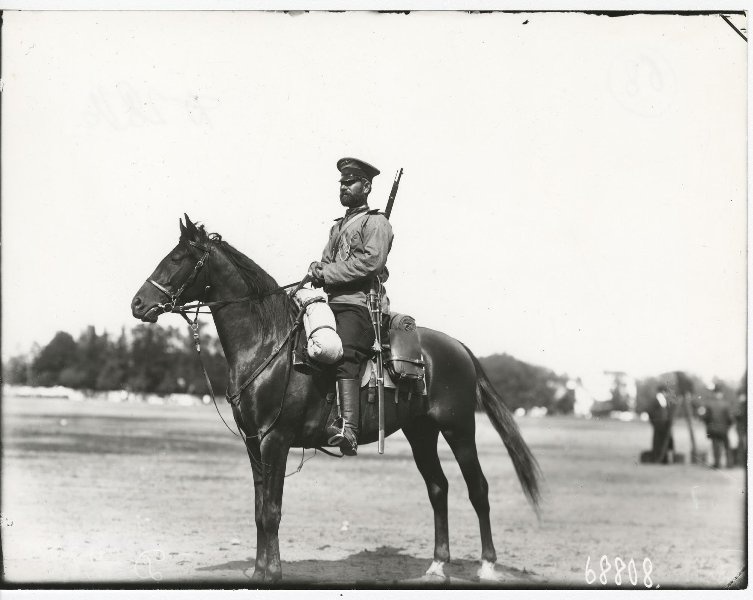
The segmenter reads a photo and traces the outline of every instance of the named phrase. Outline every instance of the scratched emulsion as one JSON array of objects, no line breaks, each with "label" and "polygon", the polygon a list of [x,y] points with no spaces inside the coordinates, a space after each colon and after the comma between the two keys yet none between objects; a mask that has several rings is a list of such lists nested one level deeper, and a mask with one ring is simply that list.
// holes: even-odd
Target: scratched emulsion
[{"label": "scratched emulsion", "polygon": [[[119,582],[169,586],[180,581],[226,586],[248,586],[255,552],[251,473],[241,444],[223,427],[212,407],[177,407],[7,398],[3,398],[2,537],[5,576],[9,582]],[[538,524],[521,491],[504,448],[485,417],[479,417],[477,438],[481,463],[489,482],[492,523],[503,586],[585,586],[587,560],[600,588],[602,556],[610,566],[604,577],[613,586],[617,568],[634,560],[636,586],[724,587],[736,577],[744,563],[744,470],[713,471],[699,466],[637,465],[639,451],[649,446],[652,431],[647,423],[548,418],[519,420],[523,435],[538,458],[546,478],[542,523]],[[433,523],[425,487],[415,467],[405,438],[398,435],[386,439],[386,454],[380,457],[373,446],[364,446],[356,459],[338,460],[319,455],[305,463],[302,471],[286,480],[280,540],[284,575],[292,583],[340,585],[414,583],[432,565]],[[478,524],[460,473],[444,441],[439,450],[450,485],[449,511],[452,562],[443,567],[452,584],[463,586],[474,580],[479,560]],[[675,427],[677,450],[688,450],[687,430]],[[300,451],[293,451],[287,469],[293,473],[301,460]],[[627,567],[620,572],[621,587],[632,587]],[[651,563],[648,580],[642,570],[645,559]],[[700,427],[695,438],[707,443]]]}]

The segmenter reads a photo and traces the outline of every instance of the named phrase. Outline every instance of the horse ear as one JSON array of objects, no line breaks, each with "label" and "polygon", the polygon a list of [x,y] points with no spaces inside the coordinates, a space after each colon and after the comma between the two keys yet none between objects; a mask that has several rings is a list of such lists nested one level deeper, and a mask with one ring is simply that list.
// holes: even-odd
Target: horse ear
[{"label": "horse ear", "polygon": [[198,231],[196,226],[190,219],[186,213],[184,213],[184,214],[186,225],[187,232],[192,235],[195,235]]},{"label": "horse ear", "polygon": [[179,219],[179,222],[181,237],[182,238],[186,237],[188,234],[187,230],[183,223],[181,219]]}]

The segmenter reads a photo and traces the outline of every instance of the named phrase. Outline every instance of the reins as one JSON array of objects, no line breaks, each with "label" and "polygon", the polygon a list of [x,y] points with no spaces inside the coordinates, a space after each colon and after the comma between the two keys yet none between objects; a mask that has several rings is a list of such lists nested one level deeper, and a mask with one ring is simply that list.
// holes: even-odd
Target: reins
[{"label": "reins", "polygon": [[[286,380],[277,413],[268,428],[259,435],[246,436],[236,421],[237,432],[230,427],[220,412],[209,376],[206,369],[201,352],[200,339],[198,328],[198,314],[206,314],[198,312],[203,303],[198,303],[189,308],[195,308],[195,315],[192,321],[188,316],[185,307],[180,307],[177,311],[187,322],[193,335],[194,343],[208,390],[216,411],[223,423],[230,432],[244,441],[244,445],[248,448],[248,438],[259,437],[259,444],[273,428],[281,415],[290,380],[293,348],[290,346],[287,364]],[[318,301],[314,299],[303,304],[299,311],[288,333],[267,358],[254,372],[251,376],[242,383],[237,392],[231,395],[226,390],[226,399],[235,408],[240,408],[240,397],[242,393],[268,366],[290,340],[295,331],[301,324],[306,307],[313,301]],[[314,447],[314,455],[305,459],[305,448],[302,448],[301,460],[296,470],[285,475],[286,478],[300,472],[305,462],[315,457],[317,450],[329,456],[342,459],[343,454],[336,454],[320,447]],[[308,279],[307,276],[290,295],[291,299]],[[248,453],[252,460],[256,461],[252,453]]]},{"label": "reins", "polygon": [[252,374],[241,384],[236,392],[232,394],[226,393],[226,399],[232,405],[237,406],[241,394],[249,385],[255,381],[289,341],[302,322],[303,316],[305,313],[305,306],[299,310],[293,324],[283,339],[275,347],[272,352]]},{"label": "reins", "polygon": [[[231,299],[206,302],[197,302],[193,304],[188,304],[178,307],[187,310],[192,310],[202,308],[220,308],[230,304],[261,300],[270,296],[282,293],[288,293],[285,291],[296,286],[305,283],[305,281],[297,281],[284,286],[280,286],[261,295],[252,295]],[[202,312],[198,314],[211,314],[206,312]]]},{"label": "reins", "polygon": [[196,350],[205,381],[215,408],[220,418],[228,430],[234,435],[243,439],[246,444],[246,438],[239,427],[237,432],[232,430],[223,417],[217,405],[216,399],[210,379],[201,352],[201,346],[200,342],[198,318],[199,312],[197,307],[193,322],[183,310],[177,312],[187,321],[192,333],[194,341],[194,346]]},{"label": "reins", "polygon": [[[187,323],[191,331],[204,378],[215,408],[223,423],[232,434],[242,439],[248,449],[248,438],[259,437],[259,444],[276,424],[282,412],[291,376],[293,349],[290,345],[285,384],[278,411],[270,425],[260,434],[246,436],[236,419],[237,434],[228,424],[222,415],[217,404],[215,394],[202,356],[199,329],[199,314],[212,314],[205,312],[200,312],[200,308],[219,308],[236,303],[258,301],[270,296],[285,293],[290,301],[295,295],[310,279],[308,275],[301,280],[287,285],[278,287],[259,295],[251,295],[232,299],[212,301],[198,301],[193,303],[179,304],[180,296],[196,279],[200,271],[204,267],[211,252],[211,246],[207,246],[188,240],[189,245],[200,249],[203,253],[186,280],[175,293],[171,293],[167,287],[151,279],[146,280],[168,297],[169,301],[155,306],[161,313],[178,313]],[[295,332],[302,324],[307,305],[317,299],[312,299],[301,306],[285,336],[274,348],[270,354],[238,388],[232,395],[226,390],[226,400],[235,408],[240,410],[240,396],[265,370],[279,354],[284,347],[289,344]],[[220,234],[210,234],[209,243],[215,245],[222,240]],[[293,474],[299,472],[306,461],[302,454],[300,466]],[[315,448],[331,456],[342,457],[321,448]],[[194,311],[193,321],[188,315],[188,311]],[[209,286],[205,286],[205,293],[209,290]],[[294,288],[290,293],[288,288]]]}]

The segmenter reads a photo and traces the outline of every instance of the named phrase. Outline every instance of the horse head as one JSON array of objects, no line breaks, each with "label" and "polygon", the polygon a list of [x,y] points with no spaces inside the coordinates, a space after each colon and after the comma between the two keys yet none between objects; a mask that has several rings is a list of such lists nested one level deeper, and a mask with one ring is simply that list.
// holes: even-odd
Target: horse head
[{"label": "horse head", "polygon": [[199,299],[203,293],[207,277],[206,261],[208,260],[213,242],[202,226],[197,226],[185,214],[185,225],[180,221],[180,238],[178,243],[160,262],[151,275],[140,288],[131,302],[132,313],[134,317],[146,322],[155,323],[161,313],[173,311],[179,304]]}]

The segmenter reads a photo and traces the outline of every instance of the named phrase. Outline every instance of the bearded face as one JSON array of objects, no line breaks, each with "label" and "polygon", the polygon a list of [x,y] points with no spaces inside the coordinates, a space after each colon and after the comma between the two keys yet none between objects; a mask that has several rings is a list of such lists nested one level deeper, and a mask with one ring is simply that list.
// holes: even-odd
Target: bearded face
[{"label": "bearded face", "polygon": [[359,179],[351,179],[340,182],[340,201],[342,205],[348,208],[352,208],[363,205],[367,202],[367,198],[371,188],[370,182]]}]

